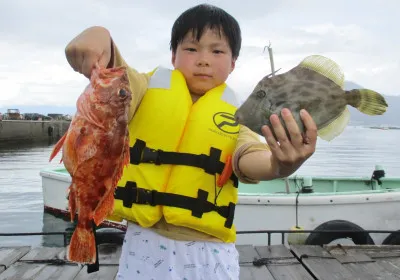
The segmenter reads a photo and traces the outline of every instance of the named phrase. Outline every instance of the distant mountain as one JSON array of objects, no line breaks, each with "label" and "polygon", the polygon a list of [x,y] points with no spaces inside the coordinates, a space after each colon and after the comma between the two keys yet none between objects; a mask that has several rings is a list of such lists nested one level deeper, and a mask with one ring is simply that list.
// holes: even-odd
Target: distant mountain
[{"label": "distant mountain", "polygon": [[[383,125],[396,126],[400,126],[400,96],[395,96],[383,95],[385,98],[388,105],[388,109],[383,115],[379,116],[371,116],[364,114],[360,112],[356,109],[348,105],[351,115],[350,124],[354,125],[375,126]],[[364,87],[355,83],[350,81],[345,81],[345,89],[347,90],[364,88]]]}]

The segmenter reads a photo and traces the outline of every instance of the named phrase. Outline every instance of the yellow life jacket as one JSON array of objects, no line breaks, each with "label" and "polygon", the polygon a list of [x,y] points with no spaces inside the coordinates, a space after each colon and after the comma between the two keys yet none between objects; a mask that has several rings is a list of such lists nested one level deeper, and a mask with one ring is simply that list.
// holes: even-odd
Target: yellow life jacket
[{"label": "yellow life jacket", "polygon": [[130,141],[130,164],[125,168],[115,193],[114,215],[137,223],[144,227],[151,227],[164,216],[168,223],[194,229],[216,237],[226,242],[235,242],[236,232],[233,222],[235,206],[237,202],[238,184],[237,178],[233,173],[220,188],[217,182],[235,148],[239,127],[233,116],[238,106],[233,92],[225,83],[213,89],[193,103],[183,75],[180,71],[163,68],[157,68],[150,79],[148,88],[138,109],[129,125]]}]

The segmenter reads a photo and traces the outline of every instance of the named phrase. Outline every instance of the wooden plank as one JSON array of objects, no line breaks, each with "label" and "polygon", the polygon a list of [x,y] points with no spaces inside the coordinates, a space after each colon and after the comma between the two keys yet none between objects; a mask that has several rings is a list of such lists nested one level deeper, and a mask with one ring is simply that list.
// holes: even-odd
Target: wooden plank
[{"label": "wooden plank", "polygon": [[58,256],[64,249],[65,248],[55,247],[36,247],[38,248],[33,248],[26,254],[21,258],[20,257],[20,261],[34,261],[38,260],[38,261],[55,259],[59,259]]},{"label": "wooden plank", "polygon": [[59,255],[65,248],[56,248],[42,247],[40,248],[34,248],[16,262],[0,275],[0,279],[18,279],[22,280],[27,279],[72,279],[80,272],[80,267],[76,264],[70,265],[66,264],[60,265],[54,265],[50,263],[53,261],[60,261]]},{"label": "wooden plank", "polygon": [[[387,280],[400,279],[400,246],[373,246],[367,245],[343,246],[331,245],[326,247],[303,245],[290,245],[291,251],[283,245],[264,246],[238,245],[240,269],[240,279],[246,280],[261,279],[265,280],[314,279],[310,272],[318,279],[350,279],[354,280],[383,279]],[[86,266],[68,263],[49,264],[49,261],[61,261],[65,259],[65,248],[52,248],[8,247],[0,248],[0,280],[17,280],[34,279],[38,280],[73,279],[102,279],[107,280],[116,278],[121,250],[121,246],[113,244],[102,244],[98,247],[99,253],[100,270],[94,273],[88,274]],[[265,259],[265,265],[255,266],[252,261]],[[300,262],[297,258],[301,258]]]},{"label": "wooden plank", "polygon": [[288,248],[283,245],[273,245],[271,246],[256,246],[255,248],[261,258],[266,258],[269,264],[266,265],[268,269],[276,280],[308,280],[312,280],[313,278],[302,265],[297,259],[289,250]]},{"label": "wooden plank", "polygon": [[10,266],[10,267],[0,274],[0,280],[27,280],[36,279],[36,277],[40,272],[46,265],[47,264],[32,264],[20,263],[16,263]]},{"label": "wooden plank", "polygon": [[100,266],[99,271],[88,274],[86,266],[82,269],[74,279],[75,280],[104,280],[113,279],[116,277],[118,270],[118,266],[112,265],[102,265],[104,266]]},{"label": "wooden plank", "polygon": [[322,279],[326,280],[335,279],[353,279],[351,280],[361,279],[366,280],[360,277],[355,273],[349,270],[344,266],[337,260],[321,247],[317,245],[291,245],[291,250],[300,260],[314,276],[317,279]]},{"label": "wooden plank", "polygon": [[238,245],[236,247],[239,253],[240,274],[239,277],[240,280],[257,280],[261,279],[266,280],[274,280],[274,278],[269,271],[266,266],[254,266],[253,261],[260,258],[260,257],[255,249],[252,245]]},{"label": "wooden plank", "polygon": [[[77,264],[67,264],[61,265],[51,264],[51,261],[64,260],[65,250],[64,248],[56,247],[43,247],[39,248],[34,248],[18,261],[22,263],[19,265],[18,270],[30,270],[36,267],[38,270],[35,276],[35,280],[43,280],[70,279],[74,279],[81,269],[81,266]],[[42,261],[49,261],[46,263],[39,263]]]},{"label": "wooden plank", "polygon": [[100,266],[99,271],[88,274],[86,265],[79,273],[75,279],[77,280],[86,279],[90,280],[99,279],[115,279],[118,271],[119,259],[121,254],[122,246],[115,244],[100,244],[98,247],[99,258],[99,262]]},{"label": "wooden plank", "polygon": [[334,257],[342,264],[351,263],[373,262],[374,262],[369,256],[359,251],[355,250],[348,250],[347,247],[339,244],[335,244],[337,245],[330,246],[326,246],[324,247],[327,252],[328,252]]},{"label": "wooden plank", "polygon": [[0,247],[0,267],[5,268],[7,268],[19,259],[30,251],[30,247],[28,246],[22,246],[20,247]]},{"label": "wooden plank", "polygon": [[[400,245],[341,245],[341,247],[349,253],[354,253],[358,252],[368,256],[373,259],[375,258],[398,257],[400,257]],[[336,251],[340,250],[337,245],[325,245],[324,247],[327,251],[331,250],[335,250]]]},{"label": "wooden plank", "polygon": [[[331,245],[329,246],[325,246],[326,250],[333,256],[340,260],[346,259],[346,261],[341,263],[348,269],[358,274],[366,279],[399,279],[400,269],[395,266],[388,266],[389,262],[384,262],[383,259],[388,255],[393,255],[392,248],[386,246],[384,247],[376,246],[372,248],[370,245],[366,246],[355,246],[351,245],[347,246],[339,245]],[[373,259],[369,256],[380,256],[377,258]]]},{"label": "wooden plank", "polygon": [[61,265],[63,266],[55,265],[46,265],[43,269],[39,271],[39,273],[35,276],[34,280],[50,280],[67,279],[65,280],[73,279],[77,276],[80,271],[81,271],[82,267],[78,265]]},{"label": "wooden plank", "polygon": [[400,258],[387,258],[385,259],[377,259],[376,262],[381,266],[388,272],[392,273],[395,277],[398,277],[395,279],[400,279]]},{"label": "wooden plank", "polygon": [[[122,251],[122,247],[121,245],[113,244],[100,244],[99,246],[98,244],[99,264],[102,265],[104,264],[109,265],[119,265],[119,259]],[[67,260],[66,256],[68,248],[68,246],[66,249],[62,250],[59,254],[59,258]]]},{"label": "wooden plank", "polygon": [[396,275],[389,271],[384,268],[386,267],[381,266],[380,263],[375,262],[371,263],[367,263],[363,262],[365,263],[350,263],[344,264],[345,267],[351,271],[356,274],[361,278],[366,279],[372,279],[393,280],[397,280],[399,279]]}]

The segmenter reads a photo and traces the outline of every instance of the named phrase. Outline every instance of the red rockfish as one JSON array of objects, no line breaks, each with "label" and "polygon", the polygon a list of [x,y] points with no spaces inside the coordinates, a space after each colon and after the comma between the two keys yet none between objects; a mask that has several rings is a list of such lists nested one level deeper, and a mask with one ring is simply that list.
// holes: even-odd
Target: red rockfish
[{"label": "red rockfish", "polygon": [[114,203],[114,190],[121,176],[125,165],[129,164],[129,146],[128,113],[132,97],[129,88],[129,82],[125,67],[119,67],[108,69],[96,65],[92,73],[89,84],[77,100],[77,111],[71,122],[69,129],[58,142],[55,146],[50,157],[50,162],[62,148],[62,161],[72,178],[72,182],[69,188],[69,208],[71,221],[73,221],[77,212],[79,220],[72,236],[68,252],[68,260],[79,263],[94,263],[96,259],[96,248],[93,230],[93,221],[97,226],[112,212]]}]

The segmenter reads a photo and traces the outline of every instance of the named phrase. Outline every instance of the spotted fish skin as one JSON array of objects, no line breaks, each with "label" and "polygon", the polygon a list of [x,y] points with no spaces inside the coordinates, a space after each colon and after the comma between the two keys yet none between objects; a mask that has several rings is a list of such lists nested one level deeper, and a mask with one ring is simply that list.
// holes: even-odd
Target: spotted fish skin
[{"label": "spotted fish skin", "polygon": [[235,117],[239,124],[246,126],[262,136],[261,128],[264,124],[272,128],[269,118],[272,114],[277,114],[289,135],[280,113],[283,108],[288,108],[292,113],[302,133],[306,130],[300,116],[300,109],[306,109],[310,114],[317,125],[319,136],[327,141],[331,140],[340,134],[348,123],[350,117],[347,105],[353,106],[363,113],[370,115],[378,115],[383,114],[388,106],[383,96],[372,90],[364,89],[347,91],[343,90],[344,82],[344,76],[338,65],[328,58],[321,56],[308,56],[300,64],[287,72],[276,76],[266,76],[257,84],[253,91],[236,112]]}]

